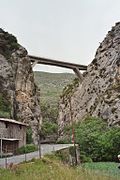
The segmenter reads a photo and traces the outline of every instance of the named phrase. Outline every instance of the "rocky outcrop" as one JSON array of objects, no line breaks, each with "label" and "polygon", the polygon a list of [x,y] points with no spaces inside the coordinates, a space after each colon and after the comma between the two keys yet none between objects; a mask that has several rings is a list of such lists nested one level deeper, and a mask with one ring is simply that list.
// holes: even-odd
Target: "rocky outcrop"
[{"label": "rocky outcrop", "polygon": [[81,120],[88,116],[100,117],[105,120],[107,121],[109,126],[114,125],[119,125],[120,123],[120,23],[116,23],[116,25],[108,33],[104,40],[100,45],[96,52],[95,58],[92,62],[88,67],[86,72],[84,76],[83,82],[78,86],[72,94],[65,95],[65,92],[63,95],[60,100],[59,113],[58,124],[59,122],[59,132],[61,136],[62,134],[63,128],[74,121],[76,122]]},{"label": "rocky outcrop", "polygon": [[32,69],[30,60],[27,54],[27,51],[23,47],[18,44],[16,38],[10,34],[0,29],[0,94],[1,98],[5,103],[5,107],[9,106],[9,116],[14,119],[20,121],[27,123],[31,126],[33,134],[33,140],[36,145],[37,143],[38,129],[40,128],[41,122],[41,115],[39,99],[40,94],[34,82],[34,75]]}]

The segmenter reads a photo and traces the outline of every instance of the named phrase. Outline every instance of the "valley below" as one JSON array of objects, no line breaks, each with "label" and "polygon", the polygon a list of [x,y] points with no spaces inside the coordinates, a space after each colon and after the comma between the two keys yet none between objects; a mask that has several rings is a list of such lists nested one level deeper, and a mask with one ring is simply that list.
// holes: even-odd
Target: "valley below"
[{"label": "valley below", "polygon": [[[60,146],[60,144],[72,144],[72,147],[62,152],[54,152],[41,158],[35,157],[29,159],[30,161],[17,164],[13,162],[8,166],[6,165],[7,169],[0,168],[0,180],[29,179],[61,180],[65,179],[96,180],[112,180],[120,178],[120,170],[118,169],[119,161],[118,156],[120,153],[120,23],[116,23],[108,33],[104,39],[100,44],[96,52],[95,57],[87,67],[86,71],[82,73],[76,68],[73,70],[82,78],[77,78],[74,74],[68,73],[59,73],[33,72],[32,66],[33,65],[26,49],[20,45],[15,37],[2,29],[0,29],[0,124],[0,150],[1,156],[0,161],[7,161],[8,156],[12,156],[18,160],[17,157],[27,157],[27,153],[41,153],[41,147],[46,147],[44,151],[49,153],[48,148],[53,143],[58,144],[55,146]],[[48,146],[44,146],[45,142],[50,144]],[[79,164],[76,160],[79,155]]]}]

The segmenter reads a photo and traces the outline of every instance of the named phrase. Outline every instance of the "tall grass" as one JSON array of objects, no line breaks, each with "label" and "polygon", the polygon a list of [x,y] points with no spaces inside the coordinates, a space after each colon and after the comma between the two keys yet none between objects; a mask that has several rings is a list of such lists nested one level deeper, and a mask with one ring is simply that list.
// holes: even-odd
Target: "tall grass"
[{"label": "tall grass", "polygon": [[60,161],[47,158],[45,158],[41,160],[36,160],[26,163],[14,166],[10,169],[6,170],[4,169],[0,169],[0,180],[118,180],[118,178],[108,176],[100,173],[96,173],[96,172],[89,170],[84,169],[86,168],[73,168],[63,164]]}]

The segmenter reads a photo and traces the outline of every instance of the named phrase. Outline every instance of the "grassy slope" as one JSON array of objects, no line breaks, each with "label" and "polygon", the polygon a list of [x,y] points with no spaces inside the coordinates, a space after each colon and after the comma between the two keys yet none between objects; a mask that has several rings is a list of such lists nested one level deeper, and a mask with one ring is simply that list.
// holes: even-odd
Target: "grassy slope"
[{"label": "grassy slope", "polygon": [[59,97],[62,92],[63,88],[72,81],[75,77],[75,75],[74,74],[66,73],[55,73],[39,72],[34,72],[35,76],[35,79],[36,83],[40,89],[41,91],[41,101],[44,102],[55,104],[59,103],[58,102]]},{"label": "grassy slope", "polygon": [[[49,158],[45,158],[41,160],[36,160],[32,162],[24,163],[26,164],[17,165],[17,166],[15,165],[9,170],[0,169],[0,180],[118,180],[120,176],[120,172],[118,176],[113,176],[109,175],[109,166],[111,163],[108,164],[107,174],[106,175],[102,173],[96,171],[86,170],[86,169],[81,167],[75,168],[70,167],[63,164],[59,161],[54,159]],[[113,171],[115,168],[115,164],[113,167]]]}]

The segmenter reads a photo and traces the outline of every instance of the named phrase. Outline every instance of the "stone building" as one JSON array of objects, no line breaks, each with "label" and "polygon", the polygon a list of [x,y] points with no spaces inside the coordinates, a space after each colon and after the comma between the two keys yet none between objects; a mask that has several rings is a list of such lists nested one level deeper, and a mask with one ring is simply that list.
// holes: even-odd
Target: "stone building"
[{"label": "stone building", "polygon": [[26,144],[26,128],[28,126],[24,123],[10,119],[8,119],[0,118],[0,152],[7,153],[15,153],[17,148],[18,148]]}]

